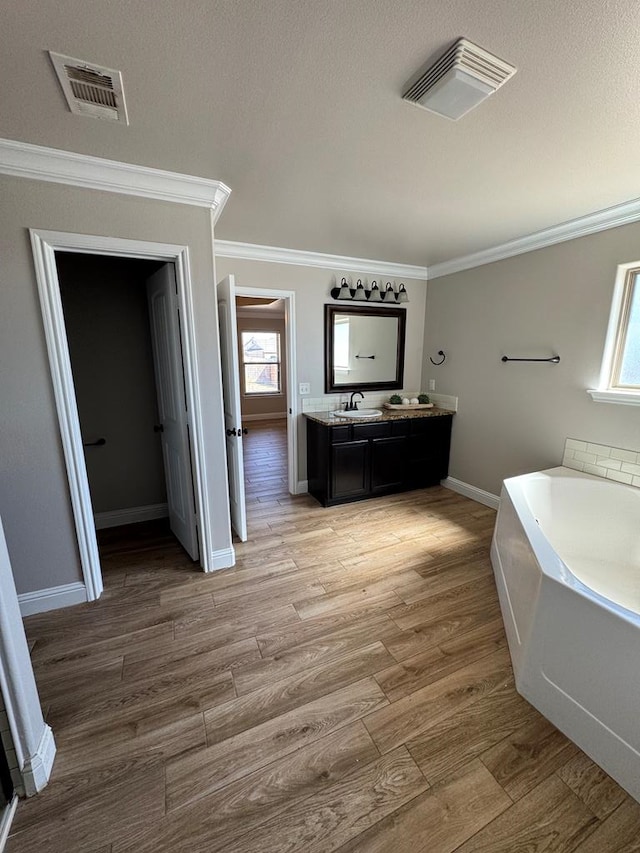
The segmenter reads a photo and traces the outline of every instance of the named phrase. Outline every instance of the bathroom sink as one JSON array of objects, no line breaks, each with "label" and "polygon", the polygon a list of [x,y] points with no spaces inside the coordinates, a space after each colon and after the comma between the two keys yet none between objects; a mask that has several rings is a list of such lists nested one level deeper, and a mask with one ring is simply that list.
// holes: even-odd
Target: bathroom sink
[{"label": "bathroom sink", "polygon": [[353,411],[336,411],[333,413],[335,417],[344,418],[372,418],[382,416],[382,411],[378,409],[360,409]]}]

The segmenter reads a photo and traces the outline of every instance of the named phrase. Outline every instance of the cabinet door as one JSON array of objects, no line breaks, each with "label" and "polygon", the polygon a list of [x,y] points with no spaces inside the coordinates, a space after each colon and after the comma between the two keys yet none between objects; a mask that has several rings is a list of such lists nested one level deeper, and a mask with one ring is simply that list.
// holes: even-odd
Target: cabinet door
[{"label": "cabinet door", "polygon": [[407,459],[407,451],[408,447],[407,440],[404,436],[374,439],[371,443],[371,493],[377,493],[402,488],[406,482]]},{"label": "cabinet door", "polygon": [[337,499],[362,496],[369,493],[369,440],[360,440],[336,444],[331,447],[331,499]]},{"label": "cabinet door", "polygon": [[415,420],[412,425],[412,433],[410,437],[408,479],[408,486],[415,488],[423,487],[436,484],[448,475],[450,440],[452,417],[439,416],[432,419]]}]

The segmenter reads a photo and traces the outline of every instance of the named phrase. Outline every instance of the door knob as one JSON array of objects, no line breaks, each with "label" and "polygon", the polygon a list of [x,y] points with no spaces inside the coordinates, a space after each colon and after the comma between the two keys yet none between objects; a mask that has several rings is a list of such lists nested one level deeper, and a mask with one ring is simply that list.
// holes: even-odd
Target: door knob
[{"label": "door knob", "polygon": [[155,433],[162,433],[164,432],[164,428],[162,424],[155,424],[153,428]]},{"label": "door knob", "polygon": [[226,431],[226,435],[230,437],[230,436],[234,436],[237,434],[235,428],[231,429],[227,429]]},{"label": "door knob", "polygon": [[244,435],[248,434],[248,429],[246,428],[242,428],[242,432]]}]

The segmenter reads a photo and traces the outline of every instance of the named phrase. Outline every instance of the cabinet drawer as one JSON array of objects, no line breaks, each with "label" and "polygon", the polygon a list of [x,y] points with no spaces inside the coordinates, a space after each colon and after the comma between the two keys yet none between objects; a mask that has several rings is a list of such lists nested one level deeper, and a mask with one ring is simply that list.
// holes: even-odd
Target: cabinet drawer
[{"label": "cabinet drawer", "polygon": [[351,440],[351,426],[347,424],[348,425],[335,426],[330,428],[330,443],[332,444]]},{"label": "cabinet drawer", "polygon": [[443,416],[439,416],[416,418],[411,421],[411,435],[440,435],[448,433],[451,427],[452,416]]},{"label": "cabinet drawer", "polygon": [[382,438],[391,435],[391,424],[388,422],[381,422],[383,423],[360,424],[353,425],[353,439],[363,439]]},{"label": "cabinet drawer", "polygon": [[406,436],[410,434],[410,426],[411,422],[408,418],[396,421],[391,421],[390,423],[392,436]]}]

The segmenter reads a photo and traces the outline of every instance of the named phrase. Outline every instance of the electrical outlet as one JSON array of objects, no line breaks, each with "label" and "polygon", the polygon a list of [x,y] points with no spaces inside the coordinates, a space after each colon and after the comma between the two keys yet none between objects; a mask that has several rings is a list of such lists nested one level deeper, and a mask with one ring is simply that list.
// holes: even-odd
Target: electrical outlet
[{"label": "electrical outlet", "polygon": [[299,393],[301,396],[310,394],[310,383],[299,383]]},{"label": "electrical outlet", "polygon": [[430,379],[429,382],[429,391],[433,391],[432,392],[436,390],[436,381],[432,379]]}]

